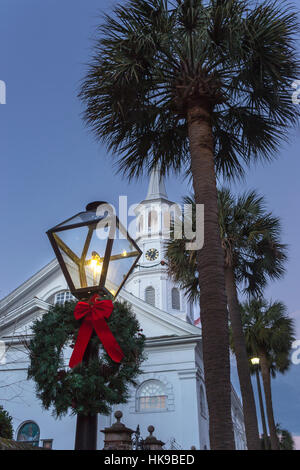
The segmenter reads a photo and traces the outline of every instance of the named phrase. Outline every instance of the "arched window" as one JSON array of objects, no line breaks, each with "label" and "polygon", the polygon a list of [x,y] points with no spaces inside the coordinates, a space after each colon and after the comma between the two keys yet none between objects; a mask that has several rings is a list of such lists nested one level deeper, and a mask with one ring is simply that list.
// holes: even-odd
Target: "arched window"
[{"label": "arched window", "polygon": [[72,295],[70,291],[61,291],[63,292],[58,292],[55,296],[55,298],[54,303],[57,304],[63,305],[65,302],[74,301],[76,300],[74,296]]},{"label": "arched window", "polygon": [[179,310],[180,310],[180,294],[178,289],[176,288],[172,288],[171,296],[172,298],[172,309]]},{"label": "arched window", "polygon": [[144,228],[144,218],[142,214],[139,216],[138,223],[138,231],[139,235],[143,232]]},{"label": "arched window", "polygon": [[151,232],[155,232],[158,228],[158,218],[157,211],[153,210],[150,210],[148,214],[148,231]]},{"label": "arched window", "polygon": [[23,423],[22,423],[17,433],[17,441],[25,442],[29,443],[34,446],[38,446],[39,445],[40,435],[40,431],[39,427],[35,422],[31,421],[27,421]]},{"label": "arched window", "polygon": [[145,290],[145,299],[146,303],[151,304],[149,305],[155,306],[155,291],[154,287],[150,286],[148,286]]},{"label": "arched window", "polygon": [[140,386],[137,392],[137,407],[138,411],[142,411],[165,410],[167,407],[167,397],[164,384],[158,380],[147,380]]},{"label": "arched window", "polygon": [[202,384],[200,387],[200,410],[202,415],[205,416],[206,416],[206,412],[205,399],[205,395],[204,390]]},{"label": "arched window", "polygon": [[170,221],[171,220],[170,217],[170,213],[169,211],[165,211],[163,214],[163,226],[164,230],[169,231],[170,231],[171,226]]}]

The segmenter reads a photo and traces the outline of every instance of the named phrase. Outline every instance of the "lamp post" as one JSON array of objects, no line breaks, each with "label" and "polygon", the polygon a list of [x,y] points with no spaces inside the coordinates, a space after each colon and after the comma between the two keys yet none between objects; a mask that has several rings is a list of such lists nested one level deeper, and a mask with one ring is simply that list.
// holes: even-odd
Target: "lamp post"
[{"label": "lamp post", "polygon": [[[70,290],[77,299],[88,301],[95,293],[104,297],[109,295],[115,298],[121,290],[142,254],[141,250],[115,215],[111,206],[105,202],[97,201],[87,205],[86,210],[79,213],[50,229],[47,234]],[[75,450],[96,450],[97,434],[97,415],[79,415],[77,417],[75,445]],[[98,354],[98,349],[89,344],[83,358],[83,363],[87,363]]]},{"label": "lamp post", "polygon": [[257,384],[258,393],[260,409],[261,418],[263,430],[263,436],[265,448],[266,450],[269,448],[268,435],[265,416],[263,401],[262,392],[259,374],[259,367],[260,361],[259,357],[254,357],[250,359],[252,365],[254,366]]}]

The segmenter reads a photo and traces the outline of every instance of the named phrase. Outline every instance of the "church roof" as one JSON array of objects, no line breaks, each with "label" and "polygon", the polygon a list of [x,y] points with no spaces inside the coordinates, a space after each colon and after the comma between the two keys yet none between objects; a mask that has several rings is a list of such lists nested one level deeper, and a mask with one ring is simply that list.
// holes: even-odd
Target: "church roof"
[{"label": "church roof", "polygon": [[[47,311],[50,306],[48,302],[50,295],[63,289],[68,289],[58,264],[57,260],[53,260],[37,273],[7,296],[0,301],[0,337],[9,335],[13,332],[14,337],[19,334],[18,326],[22,332],[25,326],[29,327],[34,318],[41,313]],[[144,330],[144,334],[148,337],[169,336],[178,336],[193,335],[198,338],[202,335],[198,328],[175,316],[156,307],[151,306],[141,299],[135,296],[124,289],[120,293],[119,300],[127,302],[132,305],[134,313]]]},{"label": "church roof", "polygon": [[168,199],[168,197],[166,191],[164,180],[160,173],[158,166],[151,171],[150,178],[146,200],[150,200],[163,198],[164,199]]}]

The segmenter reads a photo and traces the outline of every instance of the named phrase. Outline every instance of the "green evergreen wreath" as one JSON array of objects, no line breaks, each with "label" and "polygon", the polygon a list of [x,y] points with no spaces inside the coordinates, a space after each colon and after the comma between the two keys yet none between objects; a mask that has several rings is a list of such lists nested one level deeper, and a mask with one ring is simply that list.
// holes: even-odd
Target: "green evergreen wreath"
[{"label": "green evergreen wreath", "polygon": [[114,309],[107,323],[123,352],[125,356],[120,363],[115,363],[104,350],[97,335],[93,335],[90,341],[92,347],[97,345],[99,349],[99,355],[87,364],[80,364],[73,369],[66,366],[62,351],[68,346],[74,347],[80,324],[74,317],[73,313],[76,303],[72,302],[51,307],[48,312],[44,314],[42,318],[35,321],[32,328],[34,336],[29,345],[30,357],[30,365],[28,369],[28,379],[32,378],[36,384],[36,392],[45,409],[53,408],[53,414],[57,417],[64,415],[70,410],[75,414],[109,414],[112,404],[126,403],[129,396],[129,384],[136,385],[135,378],[142,372],[140,368],[141,364],[144,359],[144,347],[145,337],[142,333],[138,322],[129,305],[116,301],[114,305]]},{"label": "green evergreen wreath", "polygon": [[13,430],[12,421],[13,419],[5,409],[0,404],[0,437],[3,438],[8,439],[12,439],[13,437]]}]

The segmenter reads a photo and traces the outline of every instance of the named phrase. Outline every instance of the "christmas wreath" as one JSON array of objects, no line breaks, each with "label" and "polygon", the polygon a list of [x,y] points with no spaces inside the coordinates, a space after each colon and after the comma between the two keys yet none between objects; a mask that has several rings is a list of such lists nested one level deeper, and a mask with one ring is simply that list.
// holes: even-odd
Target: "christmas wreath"
[{"label": "christmas wreath", "polygon": [[12,421],[13,419],[6,410],[4,410],[3,406],[0,405],[0,437],[8,439],[12,439],[13,437],[13,430]]},{"label": "christmas wreath", "polygon": [[74,348],[80,327],[83,324],[74,318],[74,309],[77,303],[69,302],[63,305],[55,305],[40,319],[36,320],[33,325],[33,338],[29,344],[30,365],[28,371],[28,378],[34,380],[36,384],[36,392],[45,409],[53,408],[53,412],[56,417],[62,416],[71,410],[73,414],[108,414],[111,410],[111,405],[127,402],[130,384],[136,385],[135,379],[141,372],[140,366],[144,358],[144,346],[145,338],[137,320],[128,304],[115,301],[113,312],[106,320],[107,325],[122,351],[123,355],[121,362],[115,362],[105,350],[98,336],[94,332],[89,341],[89,346],[100,352],[89,359],[88,363],[82,362],[70,369],[66,364],[66,355],[68,348]]}]

